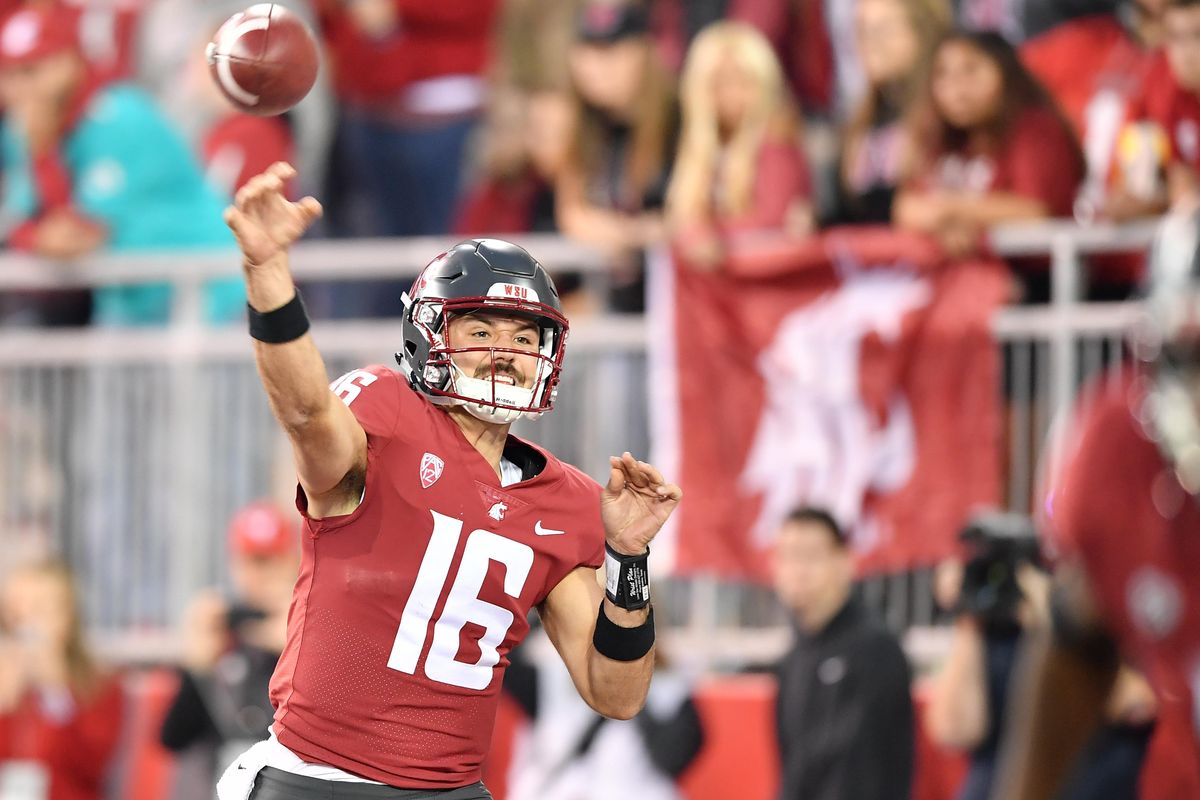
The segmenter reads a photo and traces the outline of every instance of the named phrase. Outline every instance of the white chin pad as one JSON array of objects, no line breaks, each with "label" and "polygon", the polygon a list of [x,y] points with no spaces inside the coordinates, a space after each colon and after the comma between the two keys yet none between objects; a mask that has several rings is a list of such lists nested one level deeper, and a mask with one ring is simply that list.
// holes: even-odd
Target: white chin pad
[{"label": "white chin pad", "polygon": [[454,387],[457,394],[480,402],[463,401],[464,408],[474,416],[486,422],[499,423],[511,423],[525,416],[532,418],[538,416],[538,412],[527,412],[510,408],[496,408],[493,403],[528,408],[533,405],[533,390],[492,381],[468,377],[456,366],[457,375],[455,379]]}]

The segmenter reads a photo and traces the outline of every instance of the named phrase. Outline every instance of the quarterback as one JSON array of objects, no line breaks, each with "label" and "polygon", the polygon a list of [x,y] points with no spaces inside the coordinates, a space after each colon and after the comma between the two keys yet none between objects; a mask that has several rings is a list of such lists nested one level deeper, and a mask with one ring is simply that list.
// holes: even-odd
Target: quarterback
[{"label": "quarterback", "polygon": [[222,799],[386,798],[468,800],[491,797],[481,782],[481,764],[489,746],[508,651],[528,633],[527,613],[535,607],[583,699],[603,716],[632,718],[644,702],[652,671],[654,631],[646,573],[647,547],[682,496],[654,467],[627,454],[611,459],[609,479],[603,487],[543,449],[509,434],[510,423],[550,411],[563,362],[568,328],[553,282],[538,262],[516,245],[497,240],[467,240],[431,261],[404,297],[398,372],[378,365],[355,370],[330,384],[289,270],[287,249],[322,211],[314,198],[289,203],[282,191],[293,169],[281,162],[245,184],[225,214],[242,250],[256,363],[273,412],[290,439],[299,480],[297,503],[304,518],[303,559],[289,615],[287,643],[272,681],[273,734],[234,761],[217,788]]}]

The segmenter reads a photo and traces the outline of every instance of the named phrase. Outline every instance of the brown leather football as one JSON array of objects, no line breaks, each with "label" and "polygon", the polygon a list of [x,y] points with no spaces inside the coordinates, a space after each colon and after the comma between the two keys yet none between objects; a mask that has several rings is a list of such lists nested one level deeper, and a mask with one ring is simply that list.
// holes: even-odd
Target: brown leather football
[{"label": "brown leather football", "polygon": [[319,63],[318,46],[313,34],[299,17],[279,3],[259,3],[231,16],[218,30],[205,50],[211,75],[226,98],[241,111],[262,116],[281,114],[297,104],[311,89],[316,79]]}]

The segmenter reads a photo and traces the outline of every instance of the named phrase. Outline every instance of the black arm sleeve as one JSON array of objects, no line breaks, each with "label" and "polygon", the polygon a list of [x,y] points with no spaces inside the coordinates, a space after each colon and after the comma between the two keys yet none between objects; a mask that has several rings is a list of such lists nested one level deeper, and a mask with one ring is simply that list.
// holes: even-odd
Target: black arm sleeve
[{"label": "black arm sleeve", "polygon": [[665,719],[659,719],[647,711],[641,712],[635,719],[652,763],[663,773],[673,778],[678,778],[696,758],[703,746],[704,736],[702,721],[694,702],[689,695],[673,715]]},{"label": "black arm sleeve", "polygon": [[176,695],[167,711],[162,724],[159,737],[161,743],[166,749],[177,753],[202,739],[219,740],[220,736],[202,698],[201,694],[191,673],[185,670],[180,670],[180,684]]}]

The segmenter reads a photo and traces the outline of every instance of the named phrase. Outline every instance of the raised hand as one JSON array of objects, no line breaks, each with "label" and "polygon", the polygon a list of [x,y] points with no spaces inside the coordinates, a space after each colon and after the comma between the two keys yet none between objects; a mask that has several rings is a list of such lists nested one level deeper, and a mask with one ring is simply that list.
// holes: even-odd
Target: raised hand
[{"label": "raised hand", "polygon": [[277,162],[262,173],[252,178],[237,192],[234,205],[227,208],[223,217],[234,233],[248,267],[259,266],[284,253],[290,245],[302,236],[312,222],[322,214],[321,204],[312,197],[305,197],[298,202],[290,202],[284,194],[284,183],[296,175],[295,168],[284,162]]},{"label": "raised hand", "polygon": [[667,483],[661,473],[650,464],[636,460],[627,452],[620,457],[610,457],[610,478],[602,493],[601,502],[601,515],[608,543],[614,550],[627,555],[642,554],[681,500],[682,492],[678,486]]}]

